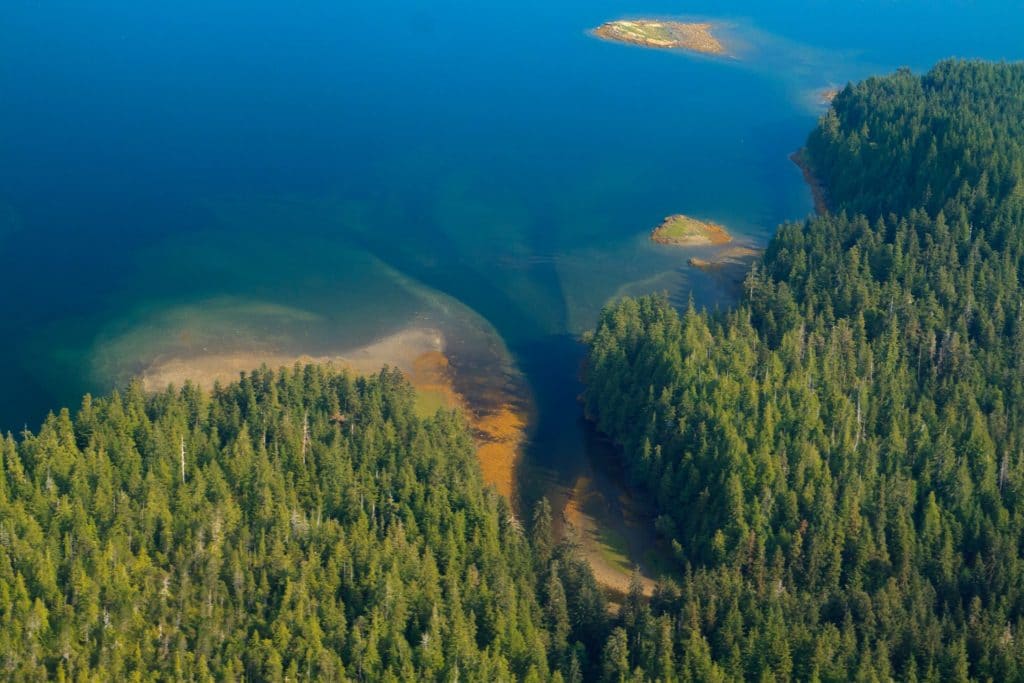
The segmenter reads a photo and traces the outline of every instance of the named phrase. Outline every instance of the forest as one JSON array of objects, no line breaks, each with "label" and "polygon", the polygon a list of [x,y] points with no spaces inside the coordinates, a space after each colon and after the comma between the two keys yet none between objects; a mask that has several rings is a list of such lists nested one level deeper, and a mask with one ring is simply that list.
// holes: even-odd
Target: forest
[{"label": "forest", "polygon": [[522,516],[481,480],[470,429],[456,411],[417,416],[413,389],[397,369],[363,378],[315,365],[256,370],[208,393],[191,384],[150,395],[137,384],[49,415],[38,430],[0,438],[0,676],[8,680],[653,681],[1024,680],[1024,150],[1024,65],[947,61],[921,76],[905,70],[845,87],[807,140],[806,159],[828,190],[830,213],[780,227],[729,311],[675,310],[662,294],[610,303],[586,341],[584,412],[620,449],[632,486],[649,493],[658,511],[652,522],[677,571],[645,598],[638,581],[612,609],[572,543],[554,539],[551,506],[543,499]]},{"label": "forest", "polygon": [[259,370],[209,394],[191,385],[147,397],[137,384],[103,399],[86,397],[74,417],[65,410],[48,418],[39,431],[0,441],[0,671],[11,680],[294,680],[410,681],[427,680],[581,680],[589,665],[580,641],[604,637],[605,603],[587,569],[568,548],[550,544],[550,512],[539,506],[536,548],[503,499],[482,484],[471,435],[459,414],[441,411],[428,420],[415,416],[413,389],[397,369],[363,379],[311,365],[278,372]]},{"label": "forest", "polygon": [[[632,482],[651,492],[660,512],[655,523],[685,577],[670,598],[652,601],[653,615],[669,615],[682,662],[696,680],[1020,680],[1024,675],[1024,298],[1024,65],[946,61],[919,77],[906,70],[845,87],[807,141],[807,158],[828,191],[829,214],[781,227],[744,282],[738,305],[726,313],[673,309],[662,295],[621,301],[607,308],[589,342],[584,409],[604,433],[621,445]],[[631,662],[644,640],[630,641]]]}]

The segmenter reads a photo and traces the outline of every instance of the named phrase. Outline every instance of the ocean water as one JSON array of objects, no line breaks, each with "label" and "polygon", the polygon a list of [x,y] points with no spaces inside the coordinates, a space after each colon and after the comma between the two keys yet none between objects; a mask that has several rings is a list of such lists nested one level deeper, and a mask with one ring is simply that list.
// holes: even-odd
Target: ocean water
[{"label": "ocean water", "polygon": [[[0,14],[0,429],[34,428],[51,408],[76,404],[82,392],[105,392],[180,334],[260,341],[303,352],[362,344],[429,313],[436,317],[458,308],[500,339],[522,372],[536,402],[534,431],[524,471],[532,492],[556,495],[584,476],[614,489],[617,476],[602,466],[604,447],[581,421],[578,404],[579,334],[592,325],[601,306],[617,295],[658,290],[711,307],[729,304],[729,287],[685,265],[690,252],[651,245],[646,234],[667,214],[681,212],[722,222],[744,243],[763,245],[781,221],[804,218],[812,209],[810,195],[787,155],[800,146],[822,110],[814,91],[906,65],[919,70],[946,56],[1021,59],[1024,7],[1004,1],[897,0],[726,2],[496,0],[489,3],[431,0],[268,2],[38,2],[6,0]],[[586,31],[609,19],[646,16],[704,18],[722,22],[733,56],[720,60],[596,41]]]}]

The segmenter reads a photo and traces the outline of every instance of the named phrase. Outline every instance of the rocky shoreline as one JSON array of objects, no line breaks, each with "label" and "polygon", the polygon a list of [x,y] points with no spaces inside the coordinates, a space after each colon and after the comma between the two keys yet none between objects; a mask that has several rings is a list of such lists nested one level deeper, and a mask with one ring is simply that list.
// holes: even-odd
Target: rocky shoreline
[{"label": "rocky shoreline", "polygon": [[827,197],[827,192],[824,185],[816,175],[811,167],[804,147],[791,154],[789,158],[801,171],[805,181],[811,190],[815,210],[820,216],[829,213]]}]

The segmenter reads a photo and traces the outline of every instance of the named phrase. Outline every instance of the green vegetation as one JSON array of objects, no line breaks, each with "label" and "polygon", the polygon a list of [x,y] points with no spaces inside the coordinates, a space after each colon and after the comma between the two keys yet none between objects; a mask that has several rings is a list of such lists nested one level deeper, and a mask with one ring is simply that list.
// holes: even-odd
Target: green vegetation
[{"label": "green vegetation", "polygon": [[[916,210],[923,210],[932,218],[942,212],[948,222],[966,221],[989,232],[1014,232],[1021,224],[1012,222],[1024,191],[1021,181],[1024,176],[1024,118],[1022,114],[1024,91],[1019,64],[988,64],[947,61],[920,78],[904,69],[886,78],[874,78],[842,90],[833,101],[833,106],[808,139],[809,162],[840,209],[875,220],[879,215],[909,217]],[[1004,245],[992,236],[980,241],[997,250]]]},{"label": "green vegetation", "polygon": [[651,239],[656,242],[664,244],[683,245],[701,245],[724,244],[731,241],[731,237],[722,226],[711,222],[706,222],[685,215],[677,214],[666,217],[662,223],[652,231]]},{"label": "green vegetation", "polygon": [[744,283],[742,302],[730,313],[676,312],[662,296],[622,301],[606,309],[589,343],[585,412],[623,447],[629,476],[649,491],[660,512],[654,523],[680,566],[679,582],[665,581],[646,600],[638,577],[612,617],[589,568],[571,545],[552,541],[552,509],[541,499],[524,533],[505,500],[483,485],[468,426],[455,411],[433,411],[396,370],[361,379],[316,366],[251,373],[208,394],[191,385],[147,396],[138,385],[48,417],[40,430],[0,439],[0,676],[30,680],[536,680],[672,681],[759,680],[1021,680],[1024,676],[1024,220],[1024,65],[945,62],[921,78],[904,71],[844,89],[807,143],[808,162],[828,185],[832,214],[782,227]]},{"label": "green vegetation", "polygon": [[586,570],[567,548],[542,541],[544,564],[537,563],[505,500],[482,485],[470,435],[457,413],[440,411],[427,420],[415,416],[413,390],[397,370],[360,380],[313,365],[289,371],[258,371],[209,395],[192,386],[146,398],[138,385],[104,399],[86,398],[73,419],[66,410],[48,418],[38,433],[0,440],[0,669],[4,678],[97,680],[473,680],[548,679],[579,680],[587,642],[603,639],[604,606]]},{"label": "green vegetation", "polygon": [[428,418],[434,415],[437,411],[442,410],[448,407],[448,397],[441,392],[427,389],[415,391],[414,410],[415,414],[422,418]]},{"label": "green vegetation", "polygon": [[[1021,276],[1024,271],[1024,65],[949,61],[920,78],[904,71],[844,89],[807,143],[809,161],[828,187],[833,214],[782,227],[747,280],[737,309],[717,316],[690,308],[680,315],[661,297],[621,301],[605,311],[589,343],[585,409],[602,430],[621,443],[632,479],[648,489],[662,512],[656,523],[686,573],[680,587],[663,587],[644,619],[669,619],[676,676],[698,680],[1020,680],[1024,675],[1024,301]],[[623,636],[608,643],[610,661],[654,678],[644,653],[657,643],[657,631],[626,626]]]}]

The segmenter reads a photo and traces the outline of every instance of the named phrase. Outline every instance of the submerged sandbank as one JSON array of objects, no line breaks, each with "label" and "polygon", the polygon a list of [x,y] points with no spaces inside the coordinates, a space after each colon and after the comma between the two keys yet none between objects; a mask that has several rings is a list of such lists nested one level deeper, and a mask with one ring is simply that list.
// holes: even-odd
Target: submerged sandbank
[{"label": "submerged sandbank", "polygon": [[181,386],[188,380],[205,388],[212,388],[215,383],[225,384],[237,379],[240,373],[265,365],[272,368],[290,367],[296,363],[328,364],[338,368],[346,368],[358,374],[366,374],[378,371],[385,365],[396,366],[408,374],[413,370],[417,358],[426,353],[443,351],[444,345],[443,336],[439,330],[428,328],[411,328],[394,333],[367,345],[337,354],[316,355],[275,352],[256,349],[225,350],[186,355],[156,358],[138,374],[147,391],[158,391],[169,385]]},{"label": "submerged sandbank", "polygon": [[240,374],[264,366],[275,369],[303,363],[324,364],[358,374],[376,374],[384,365],[400,369],[417,390],[416,410],[422,416],[432,415],[438,408],[461,410],[476,437],[478,458],[486,481],[514,501],[515,473],[530,420],[532,402],[528,388],[502,339],[488,322],[457,301],[414,282],[392,276],[408,293],[409,305],[397,311],[381,306],[380,315],[394,315],[379,320],[367,316],[364,310],[319,305],[297,306],[257,299],[224,297],[187,302],[155,303],[143,309],[126,313],[98,335],[89,357],[94,387],[122,386],[135,376],[147,391],[158,391],[190,381],[207,389],[237,380]]}]

